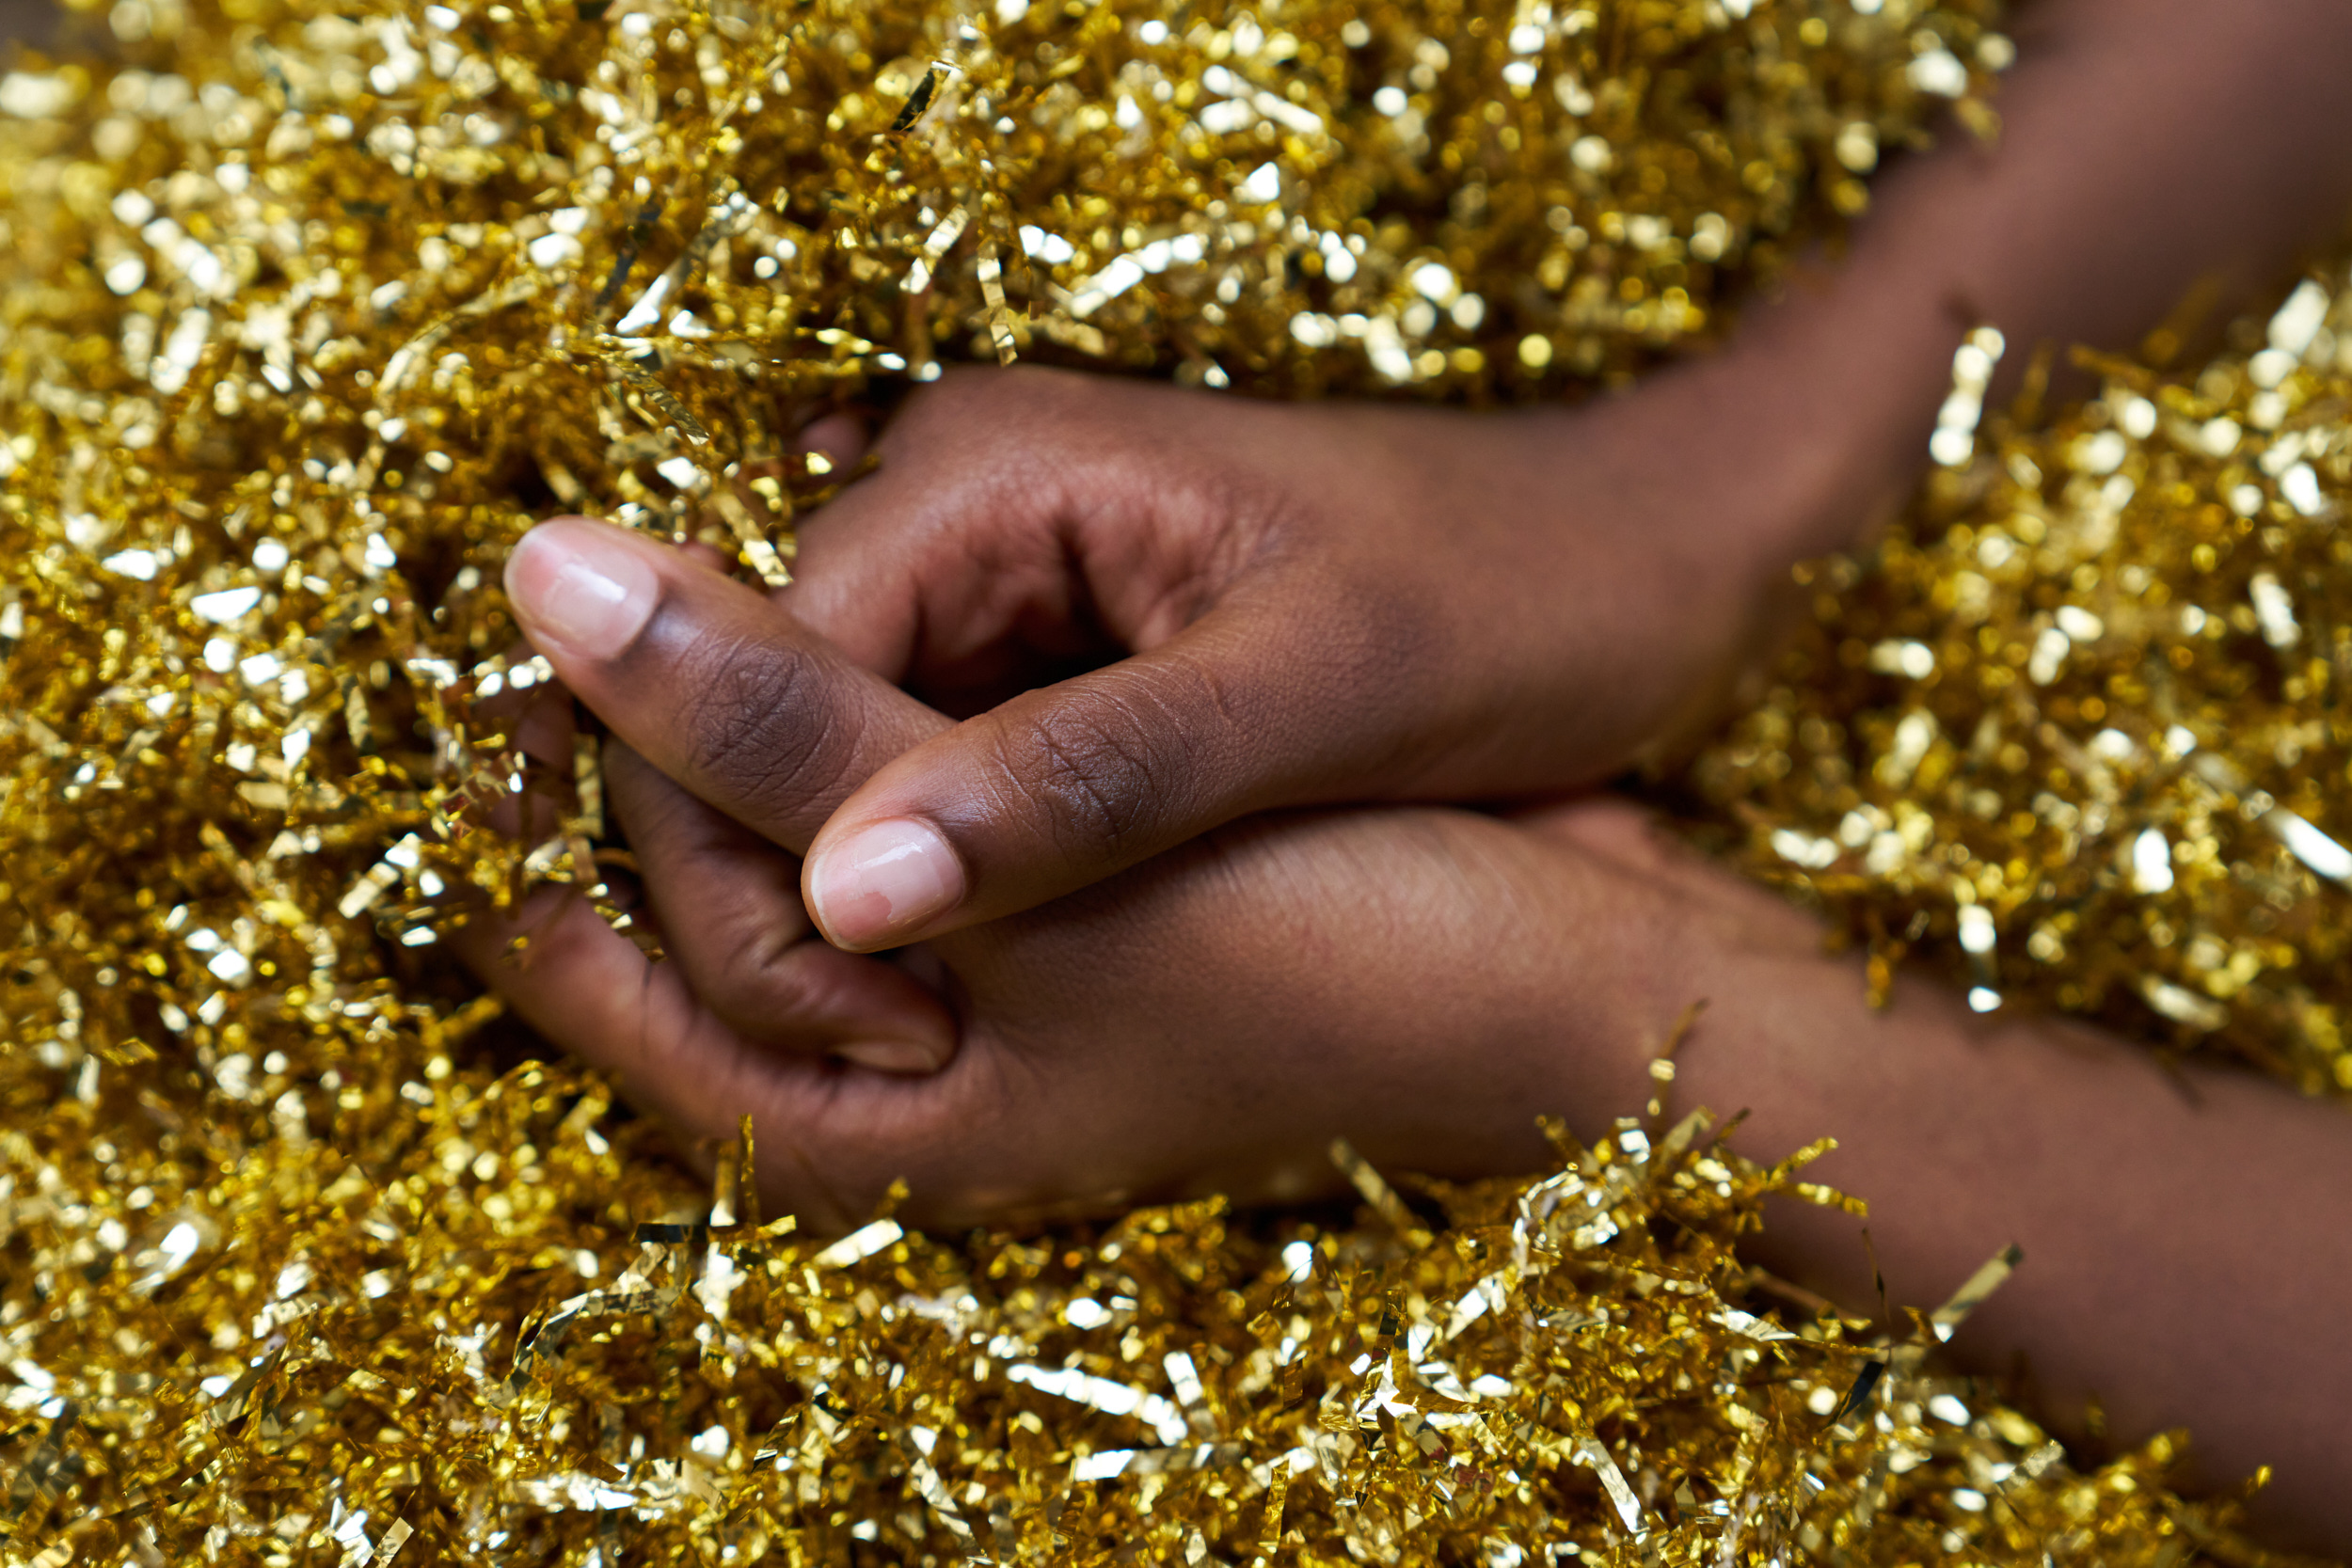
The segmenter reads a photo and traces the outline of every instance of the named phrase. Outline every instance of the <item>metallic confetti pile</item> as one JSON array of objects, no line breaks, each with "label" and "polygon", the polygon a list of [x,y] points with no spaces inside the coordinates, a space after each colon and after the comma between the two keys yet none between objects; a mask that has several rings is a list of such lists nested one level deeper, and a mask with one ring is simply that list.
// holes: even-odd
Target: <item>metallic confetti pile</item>
[{"label": "metallic confetti pile", "polygon": [[603,1102],[568,1072],[531,1065],[485,1085],[437,1058],[389,1095],[343,1094],[314,1149],[262,1146],[203,1190],[15,1197],[13,1253],[60,1313],[11,1287],[14,1560],[176,1561],[805,1562],[1752,1562],[1841,1551],[1848,1560],[2169,1563],[2215,1533],[2224,1510],[2185,1507],[2162,1490],[2169,1442],[2081,1475],[2028,1419],[1921,1367],[1921,1356],[2010,1267],[1998,1259],[1906,1343],[1859,1343],[1861,1324],[1761,1294],[1730,1249],[1769,1191],[1835,1199],[1712,1145],[1703,1112],[1653,1141],[1631,1122],[1545,1180],[1446,1191],[1439,1233],[1341,1148],[1371,1212],[1334,1230],[1301,1218],[1240,1224],[1215,1203],[1139,1211],[1104,1228],[930,1242],[884,1218],[830,1243],[739,1211],[743,1161],[724,1160],[707,1222],[628,1223],[681,1196],[642,1155],[598,1132]]},{"label": "metallic confetti pile", "polygon": [[[791,516],[843,478],[791,453],[809,411],[955,357],[1034,356],[1277,393],[1501,399],[1590,386],[1708,332],[1725,291],[1866,199],[1856,177],[2009,55],[1977,3],[1603,0],[1486,17],[1449,8],[854,5],[466,7],[119,0],[111,65],[33,63],[0,78],[0,1559],[64,1563],[1127,1560],[1642,1561],[2172,1560],[2226,1519],[2165,1494],[2166,1443],[2085,1476],[2024,1417],[1926,1371],[1919,1352],[1951,1319],[1883,1338],[1750,1276],[1730,1249],[1792,1172],[1758,1172],[1704,1132],[1629,1126],[1543,1180],[1448,1195],[1438,1226],[1343,1154],[1371,1210],[1354,1222],[1146,1210],[1104,1229],[926,1241],[885,1222],[830,1244],[741,1212],[743,1156],[723,1164],[714,1205],[574,1068],[499,1065],[496,1013],[438,958],[437,924],[533,879],[600,879],[594,771],[538,768],[510,748],[494,699],[543,673],[511,661],[498,569],[519,531],[558,506],[723,538],[771,580],[787,568]],[[561,831],[519,846],[479,828],[484,804],[520,792],[561,802]]]},{"label": "metallic confetti pile", "polygon": [[1832,562],[1816,579],[1818,613],[1770,696],[1699,765],[1696,785],[1740,832],[1748,868],[1802,889],[1874,948],[1880,983],[1912,948],[1953,974],[1981,1011],[2023,1002],[2098,1017],[2137,1037],[2240,1055],[2312,1094],[2352,1094],[2352,730],[2341,705],[2352,669],[2352,546],[2342,527],[2352,486],[2352,293],[2342,261],[2295,289],[2267,320],[2243,324],[2235,351],[2186,375],[2100,361],[2102,394],[2033,427],[1970,433],[1998,335],[1981,331],[1961,352],[1933,476],[1899,531],[1867,562]]}]

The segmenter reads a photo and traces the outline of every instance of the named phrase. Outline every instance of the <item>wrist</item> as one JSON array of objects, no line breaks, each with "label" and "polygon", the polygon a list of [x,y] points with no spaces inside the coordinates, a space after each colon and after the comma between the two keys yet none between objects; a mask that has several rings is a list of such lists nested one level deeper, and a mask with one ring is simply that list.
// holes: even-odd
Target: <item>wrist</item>
[{"label": "wrist", "polygon": [[[1810,953],[1820,940],[1804,918],[1773,896],[1695,862],[1688,850],[1670,841],[1647,813],[1620,799],[1601,795],[1530,808],[1511,819],[1521,836],[1527,890],[1522,906],[1535,916],[1536,951],[1548,955],[1531,990],[1547,1018],[1546,1103],[1565,1109],[1578,1134],[1589,1141],[1619,1116],[1638,1113],[1656,1091],[1650,1067],[1693,1006],[1739,1003],[1746,986],[1748,926],[1761,918],[1763,935],[1776,945]],[[1738,1104],[1715,1104],[1718,1113],[1737,1111]],[[1699,1101],[1677,1096],[1685,1110]]]},{"label": "wrist", "polygon": [[1949,388],[1952,354],[1971,324],[1903,289],[1877,289],[1875,277],[1848,275],[1826,279],[1798,277],[1777,299],[1760,304],[1736,338],[1699,369],[1707,382],[1700,393],[1720,425],[1739,430],[1759,480],[1758,496],[1769,519],[1757,543],[1767,558],[1758,564],[1778,581],[1796,562],[1859,546],[1901,507],[1925,468],[1937,410]]}]

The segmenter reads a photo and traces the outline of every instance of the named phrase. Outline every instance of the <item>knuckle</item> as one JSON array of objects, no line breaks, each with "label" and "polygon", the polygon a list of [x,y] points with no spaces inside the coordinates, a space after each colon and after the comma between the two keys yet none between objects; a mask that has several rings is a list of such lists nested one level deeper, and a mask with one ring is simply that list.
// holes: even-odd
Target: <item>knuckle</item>
[{"label": "knuckle", "polygon": [[1119,723],[1105,724],[1094,714],[1063,712],[1043,717],[1025,727],[1000,758],[1000,766],[1017,792],[1041,808],[1050,837],[1063,851],[1120,851],[1147,835],[1153,814],[1154,768],[1149,746]]},{"label": "knuckle", "polygon": [[695,798],[677,788],[637,752],[617,742],[609,742],[604,751],[604,767],[611,806],[629,842],[641,853],[667,856],[677,844],[691,844],[698,825]]},{"label": "knuckle", "polygon": [[818,659],[812,653],[737,637],[705,647],[691,660],[681,684],[686,761],[694,773],[737,804],[772,815],[796,812],[813,805],[832,786],[843,747],[840,714],[827,696]]},{"label": "knuckle", "polygon": [[[1062,851],[1124,860],[1150,852],[1184,817],[1200,792],[1200,765],[1221,749],[1211,727],[1232,728],[1234,710],[1212,679],[1184,668],[1160,670],[1043,705],[999,740],[996,765],[1013,792],[1041,810],[1047,832]],[[1170,689],[1173,680],[1195,688],[1182,692]]]}]

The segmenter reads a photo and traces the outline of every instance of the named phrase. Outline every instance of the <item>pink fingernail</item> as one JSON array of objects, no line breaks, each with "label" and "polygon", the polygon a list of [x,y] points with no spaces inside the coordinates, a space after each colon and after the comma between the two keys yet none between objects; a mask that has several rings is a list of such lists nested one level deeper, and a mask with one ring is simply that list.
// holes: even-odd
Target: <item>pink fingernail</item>
[{"label": "pink fingernail", "polygon": [[926,1075],[938,1071],[945,1064],[945,1059],[930,1046],[912,1040],[874,1039],[839,1046],[835,1053],[843,1059],[872,1070],[898,1075]]},{"label": "pink fingernail", "polygon": [[564,520],[540,526],[526,535],[510,558],[505,576],[509,595],[533,641],[556,644],[541,651],[591,658],[611,658],[627,647],[649,619],[660,594],[657,574],[611,527],[583,520]]},{"label": "pink fingernail", "polygon": [[849,948],[871,947],[911,930],[954,906],[964,894],[964,877],[957,858],[937,832],[920,821],[893,819],[872,824],[815,856],[808,871],[812,915],[834,942]]}]

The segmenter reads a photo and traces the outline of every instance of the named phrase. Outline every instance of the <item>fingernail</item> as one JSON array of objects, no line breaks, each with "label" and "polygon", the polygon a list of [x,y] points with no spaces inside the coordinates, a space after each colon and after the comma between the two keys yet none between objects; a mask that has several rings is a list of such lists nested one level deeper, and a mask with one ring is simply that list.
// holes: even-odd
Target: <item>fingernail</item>
[{"label": "fingernail", "polygon": [[838,1046],[836,1053],[842,1059],[872,1070],[901,1075],[926,1075],[938,1071],[946,1059],[930,1045],[911,1040],[875,1039]]},{"label": "fingernail", "polygon": [[589,522],[561,521],[541,526],[526,535],[511,555],[505,574],[509,595],[534,641],[550,641],[559,646],[541,650],[592,658],[612,657],[628,646],[650,617],[659,596],[659,581],[652,568],[607,526]]},{"label": "fingernail", "polygon": [[961,866],[944,840],[927,825],[909,819],[892,819],[869,825],[816,856],[808,871],[812,913],[829,937],[841,945],[859,948],[876,945],[898,934],[907,932],[955,905],[964,893]]}]

